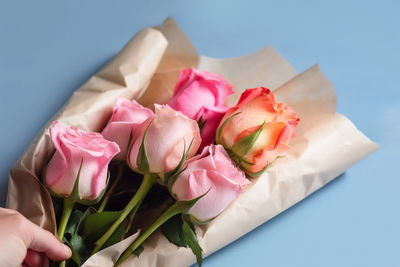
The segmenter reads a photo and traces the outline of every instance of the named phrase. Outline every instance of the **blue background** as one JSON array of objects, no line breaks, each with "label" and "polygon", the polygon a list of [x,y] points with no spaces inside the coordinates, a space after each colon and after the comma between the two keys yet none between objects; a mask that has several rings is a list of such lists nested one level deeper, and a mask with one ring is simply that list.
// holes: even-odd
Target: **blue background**
[{"label": "blue background", "polygon": [[345,174],[305,200],[205,260],[204,266],[341,266],[400,266],[399,254],[400,242],[400,176],[398,171],[400,144],[400,99],[399,95],[400,59],[400,1],[285,1],[121,1],[102,1],[96,0],[74,1],[4,1],[0,4],[0,193],[2,206],[6,197],[8,170],[28,146],[36,134],[77,88],[116,54],[123,45],[141,28],[161,23],[167,16],[173,16],[194,43],[200,54],[216,57],[236,57],[252,52],[268,44],[273,46],[300,72],[317,62],[336,88],[338,99],[338,112],[346,114],[365,134],[381,145],[381,150],[349,169]]}]

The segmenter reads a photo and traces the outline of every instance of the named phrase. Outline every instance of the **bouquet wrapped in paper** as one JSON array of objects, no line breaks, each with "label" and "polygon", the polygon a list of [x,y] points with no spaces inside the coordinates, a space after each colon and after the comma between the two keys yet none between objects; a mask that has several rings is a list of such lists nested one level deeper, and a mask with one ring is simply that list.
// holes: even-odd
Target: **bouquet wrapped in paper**
[{"label": "bouquet wrapped in paper", "polygon": [[[355,163],[379,148],[365,136],[344,116],[336,113],[336,98],[333,86],[316,65],[299,74],[270,46],[244,57],[228,59],[214,59],[198,55],[190,41],[172,19],[167,19],[161,26],[145,29],[136,34],[113,60],[75,92],[66,104],[54,117],[57,122],[49,122],[10,172],[8,206],[19,211],[33,222],[63,238],[67,234],[66,242],[76,244],[81,238],[70,225],[96,228],[96,213],[108,207],[113,207],[107,218],[100,221],[109,221],[101,230],[102,235],[93,237],[90,232],[84,237],[96,241],[90,257],[83,260],[76,255],[74,261],[84,266],[112,266],[118,262],[122,266],[188,266],[196,261],[194,246],[184,238],[183,248],[178,247],[168,235],[168,227],[158,232],[152,222],[164,223],[180,212],[196,224],[187,226],[185,219],[180,223],[184,230],[197,236],[196,242],[205,257],[240,237],[306,197],[338,176]],[[206,101],[197,105],[192,85],[199,83],[198,75],[215,90],[211,106],[206,100],[208,94],[203,92],[200,98]],[[215,177],[229,177],[227,181],[220,179],[218,185],[202,184],[189,190],[196,177],[203,177],[208,170]],[[207,209],[207,199],[218,199],[217,191],[226,197],[221,205]],[[269,107],[268,113],[257,109],[260,101]],[[90,208],[83,212],[86,205],[93,205],[101,200],[94,213]],[[128,169],[117,161],[110,163],[112,158],[127,162]],[[122,234],[111,243],[107,243],[118,231]],[[69,162],[74,170],[72,175],[64,162]],[[132,174],[131,170],[144,175],[139,177]],[[245,116],[255,112],[259,115],[255,117]],[[66,176],[74,176],[72,181],[67,181]],[[171,213],[164,217],[167,208]],[[63,201],[52,196],[62,196]],[[153,145],[162,139],[157,147]],[[170,207],[180,206],[178,210]]]}]

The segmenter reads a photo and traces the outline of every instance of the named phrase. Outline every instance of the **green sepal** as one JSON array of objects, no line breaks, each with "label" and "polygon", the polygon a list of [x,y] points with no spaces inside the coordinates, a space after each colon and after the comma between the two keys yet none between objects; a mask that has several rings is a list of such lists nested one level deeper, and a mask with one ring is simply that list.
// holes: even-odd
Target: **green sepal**
[{"label": "green sepal", "polygon": [[247,176],[252,177],[250,178],[255,178],[259,176],[269,168],[270,168],[275,161],[280,158],[282,158],[285,156],[278,156],[264,168],[260,171],[255,173],[250,173],[246,172]]},{"label": "green sepal", "polygon": [[236,113],[235,113],[229,116],[220,126],[217,130],[216,135],[216,142],[217,144],[221,144],[224,145],[222,144],[221,135],[223,130],[226,125],[232,118],[241,113],[242,112],[238,112]]},{"label": "green sepal", "polygon": [[129,140],[128,139],[127,154],[125,160],[125,161],[132,170],[136,170],[130,165],[130,156],[132,147],[131,144],[132,146],[133,134],[133,128],[130,133]]},{"label": "green sepal", "polygon": [[151,124],[149,124],[146,129],[143,135],[141,146],[140,146],[138,154],[136,161],[137,169],[144,173],[144,174],[149,173],[149,165],[146,153],[145,143],[147,132]]},{"label": "green sepal", "polygon": [[187,247],[186,243],[184,241],[182,227],[183,223],[183,219],[180,213],[171,218],[161,226],[161,231],[164,236],[172,243],[179,247]]},{"label": "green sepal", "polygon": [[81,163],[78,172],[77,177],[75,181],[73,189],[69,196],[62,195],[55,192],[45,183],[45,186],[48,191],[52,196],[65,199],[69,199],[73,201],[84,205],[89,206],[96,204],[101,200],[105,193],[108,186],[110,176],[110,172],[108,170],[107,173],[107,177],[106,184],[103,190],[99,195],[98,197],[92,200],[82,199],[80,198],[79,191],[79,183],[81,171],[83,163],[83,159],[82,158]]},{"label": "green sepal", "polygon": [[255,178],[259,176],[267,170],[270,166],[270,164],[267,165],[267,166],[260,171],[255,173],[248,173],[250,172],[246,171],[247,176],[253,178]]},{"label": "green sepal", "polygon": [[[73,198],[73,194],[78,194],[78,200],[79,198],[79,194],[78,190],[79,184],[79,178],[82,166],[83,160],[82,158],[80,166],[78,171],[77,178],[75,181],[74,186],[72,192],[68,196],[61,194],[58,193],[53,190],[52,189],[52,188],[48,186],[46,182],[44,184],[50,195],[58,198],[69,199],[75,200],[74,201],[74,202],[76,201],[74,197]],[[45,173],[47,171],[44,169],[43,173]],[[43,177],[44,182],[45,181],[45,177]]]},{"label": "green sepal", "polygon": [[167,187],[169,192],[170,192],[171,196],[176,197],[174,193],[172,192],[172,188],[177,179],[181,173],[185,171],[187,167],[184,168],[178,171],[171,177],[170,178],[168,181]]},{"label": "green sepal", "polygon": [[210,219],[203,221],[194,216],[195,215],[189,214],[185,214],[184,217],[186,221],[189,221],[197,225],[204,225],[210,222],[215,219],[215,218],[219,216],[218,215]]},{"label": "green sepal", "polygon": [[197,238],[196,234],[192,225],[184,220],[183,221],[182,229],[184,241],[187,246],[189,246],[196,257],[197,262],[199,267],[201,267],[202,263],[202,249],[199,244]]},{"label": "green sepal", "polygon": [[81,161],[81,162],[77,175],[72,192],[71,193],[68,198],[76,202],[80,200],[79,191],[79,184],[81,171],[83,163],[83,157]]},{"label": "green sepal", "polygon": [[228,149],[225,149],[228,154],[230,158],[238,164],[241,165],[243,163],[250,166],[254,165],[256,164],[247,161],[241,157],[237,155],[232,151]]},{"label": "green sepal", "polygon": [[197,121],[199,128],[200,132],[201,132],[207,121],[208,120],[203,120],[203,117],[199,117],[201,118]]},{"label": "green sepal", "polygon": [[132,142],[133,138],[133,129],[131,129],[131,130],[128,142],[127,151],[128,151],[127,156],[126,162],[129,164],[129,157],[131,149]]},{"label": "green sepal", "polygon": [[184,214],[187,214],[194,205],[212,189],[210,188],[207,192],[201,195],[200,196],[190,200],[181,200],[176,202],[176,206],[178,207],[178,210]]},{"label": "green sepal", "polygon": [[107,175],[107,177],[106,184],[103,190],[99,195],[98,197],[92,200],[82,199],[77,200],[77,202],[84,205],[91,206],[97,204],[103,197],[106,192],[106,190],[108,187],[109,182],[110,178],[110,173],[108,170]]},{"label": "green sepal", "polygon": [[184,170],[181,169],[188,155],[193,143],[194,138],[191,141],[188,148],[186,150],[186,144],[185,139],[183,139],[184,143],[184,147],[181,159],[179,163],[175,169],[169,172],[166,172],[163,177],[164,183],[168,188],[170,192],[172,192],[171,189],[179,175],[185,170],[183,169]]},{"label": "green sepal", "polygon": [[254,144],[263,130],[266,122],[264,121],[258,129],[254,132],[253,133],[242,138],[231,147],[232,152],[241,157],[245,155],[251,150],[254,145]]}]

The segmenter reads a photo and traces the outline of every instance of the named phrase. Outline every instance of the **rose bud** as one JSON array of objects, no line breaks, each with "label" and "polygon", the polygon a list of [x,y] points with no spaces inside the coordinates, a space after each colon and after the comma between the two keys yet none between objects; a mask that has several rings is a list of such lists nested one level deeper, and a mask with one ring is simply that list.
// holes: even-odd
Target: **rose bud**
[{"label": "rose bud", "polygon": [[185,164],[186,168],[177,178],[172,188],[172,192],[178,200],[190,200],[205,194],[202,198],[200,198],[188,212],[194,222],[202,223],[210,220],[217,216],[242,193],[243,189],[250,183],[246,178],[244,173],[236,167],[235,163],[230,158],[228,154],[221,145],[211,145],[204,148],[201,154],[190,159]]},{"label": "rose bud", "polygon": [[96,200],[105,190],[108,174],[108,165],[111,160],[120,150],[117,144],[104,139],[100,133],[83,131],[74,127],[67,127],[55,120],[50,128],[50,136],[56,150],[45,170],[45,183],[52,192],[63,197],[69,197],[73,191],[76,180],[79,178],[79,184],[76,185],[78,197],[77,201],[85,200],[92,201]]},{"label": "rose bud", "polygon": [[258,176],[280,155],[290,147],[288,145],[291,138],[295,137],[295,128],[299,121],[295,112],[292,108],[282,103],[277,103],[273,94],[269,89],[262,87],[251,89],[247,89],[241,96],[236,106],[229,109],[222,120],[218,129],[216,139],[218,143],[223,145],[228,151],[230,155],[242,168],[249,176]]},{"label": "rose bud", "polygon": [[[187,158],[194,156],[199,147],[201,140],[198,124],[193,120],[187,117],[180,112],[174,110],[167,105],[159,105],[155,104],[155,115],[153,120],[143,124],[141,131],[137,138],[134,140],[128,157],[131,168],[142,173],[156,173],[162,175],[165,173],[174,170],[180,163],[184,153],[187,151]],[[144,155],[145,159],[142,158]]]},{"label": "rose bud", "polygon": [[168,103],[169,106],[176,110],[180,111],[185,115],[192,119],[198,121],[201,127],[201,132],[202,142],[200,149],[209,144],[213,143],[215,139],[215,133],[220,121],[228,109],[224,104],[227,97],[233,93],[232,86],[219,75],[209,72],[202,72],[192,68],[182,70],[178,81],[176,85],[173,97]]},{"label": "rose bud", "polygon": [[115,159],[122,160],[126,160],[129,139],[131,135],[135,135],[139,126],[148,119],[153,117],[154,115],[152,110],[144,107],[133,100],[129,100],[124,98],[118,98],[114,107],[112,115],[109,120],[107,124],[101,133],[105,139],[116,142],[119,145],[121,152],[116,155]]}]

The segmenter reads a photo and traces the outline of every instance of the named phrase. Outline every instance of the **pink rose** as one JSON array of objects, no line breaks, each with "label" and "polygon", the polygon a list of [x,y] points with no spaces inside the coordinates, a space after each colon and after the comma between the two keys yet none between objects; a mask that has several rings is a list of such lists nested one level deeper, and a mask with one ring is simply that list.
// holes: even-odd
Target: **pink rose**
[{"label": "pink rose", "polygon": [[233,93],[232,86],[219,75],[209,72],[201,72],[195,69],[190,68],[181,71],[180,77],[175,89],[173,97],[168,103],[169,106],[176,110],[180,111],[190,118],[205,124],[204,125],[201,130],[202,143],[200,149],[201,149],[205,146],[213,143],[215,139],[215,133],[220,121],[228,109],[224,104],[227,97]]},{"label": "pink rose", "polygon": [[230,158],[227,153],[221,145],[211,145],[204,148],[201,154],[187,161],[187,168],[180,174],[172,187],[172,191],[178,200],[189,200],[200,196],[208,191],[208,193],[204,196],[190,209],[189,214],[193,216],[197,222],[205,222],[217,216],[242,193],[243,189],[250,183],[246,178],[244,173],[236,167],[235,163]]},{"label": "pink rose", "polygon": [[236,160],[249,175],[258,175],[276,158],[289,148],[288,144],[291,138],[295,137],[295,128],[299,121],[295,112],[292,108],[282,103],[277,103],[273,94],[269,89],[262,87],[251,89],[247,89],[241,96],[237,105],[229,110],[225,115],[217,131],[217,143],[221,144],[230,151],[232,158]]},{"label": "pink rose", "polygon": [[81,167],[78,186],[79,196],[80,200],[94,200],[102,193],[106,185],[108,173],[108,165],[111,160],[120,150],[116,143],[105,140],[100,133],[88,132],[72,127],[66,127],[55,120],[50,128],[50,137],[55,147],[56,151],[45,169],[45,182],[50,189],[57,194],[67,197],[72,193],[77,176]]},{"label": "pink rose", "polygon": [[146,135],[144,144],[149,168],[148,172],[161,174],[175,169],[178,165],[184,152],[185,143],[187,150],[192,141],[192,145],[188,154],[188,158],[194,156],[199,147],[201,140],[199,129],[197,122],[187,117],[180,112],[173,110],[167,105],[159,105],[155,104],[155,115],[153,120],[148,120],[148,122],[142,125],[140,133],[133,143],[128,157],[130,166],[134,169],[138,171],[137,160],[140,146],[141,146],[145,130],[148,129]]},{"label": "pink rose", "polygon": [[131,133],[134,137],[137,133],[139,126],[143,123],[148,119],[153,117],[154,115],[153,111],[149,109],[144,107],[133,100],[132,101],[124,98],[118,98],[113,110],[113,113],[106,126],[101,133],[107,140],[114,141],[120,146],[121,152],[116,155],[115,159],[126,160],[127,154],[128,144]]}]

